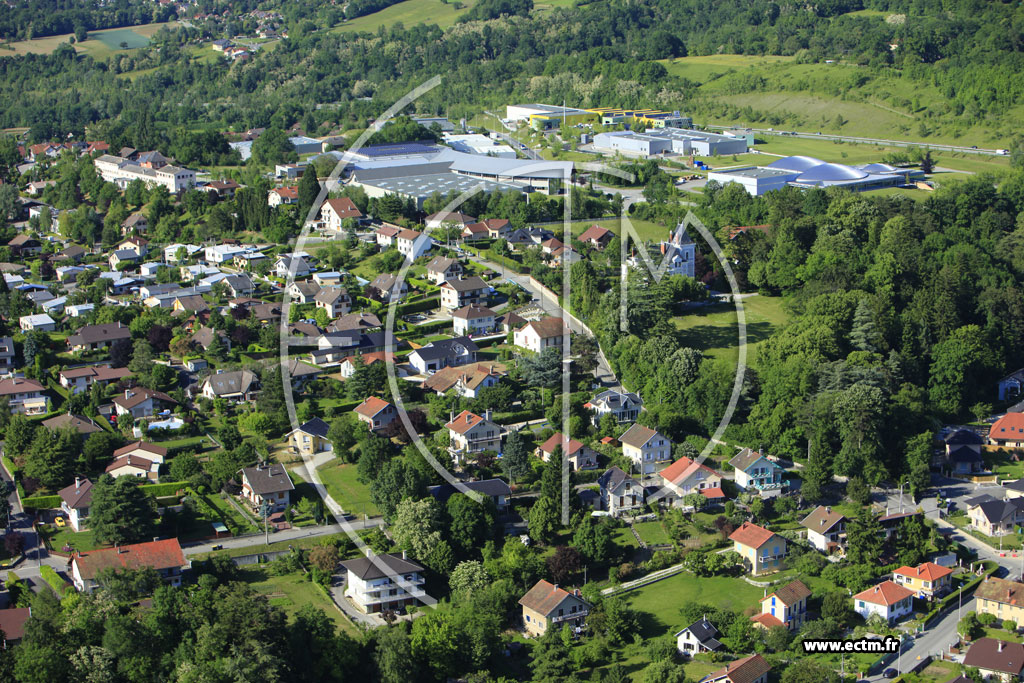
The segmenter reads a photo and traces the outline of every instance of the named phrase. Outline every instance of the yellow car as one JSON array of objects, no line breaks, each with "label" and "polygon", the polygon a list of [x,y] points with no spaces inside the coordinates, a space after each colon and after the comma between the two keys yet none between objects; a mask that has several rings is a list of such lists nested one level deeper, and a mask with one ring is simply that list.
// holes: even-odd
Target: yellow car
[{"label": "yellow car", "polygon": [[55,525],[59,528],[64,528],[66,525],[65,519],[62,517],[56,517],[54,520]]}]

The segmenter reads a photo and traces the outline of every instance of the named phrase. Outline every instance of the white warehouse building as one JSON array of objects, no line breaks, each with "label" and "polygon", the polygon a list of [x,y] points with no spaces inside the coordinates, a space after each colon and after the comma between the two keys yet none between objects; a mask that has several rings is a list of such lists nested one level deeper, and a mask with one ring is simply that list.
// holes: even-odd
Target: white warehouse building
[{"label": "white warehouse building", "polygon": [[644,133],[629,131],[620,131],[601,133],[594,136],[594,146],[597,148],[650,156],[662,154],[696,155],[705,156],[742,154],[748,151],[747,138],[687,129],[667,128],[649,129]]},{"label": "white warehouse building", "polygon": [[862,191],[906,185],[923,178],[924,174],[918,169],[903,169],[879,163],[869,164],[855,167],[836,163],[828,163],[812,157],[802,156],[790,156],[775,161],[764,167],[742,167],[709,172],[708,179],[724,184],[737,182],[751,195],[761,195],[788,185],[805,189],[838,186],[854,191]]},{"label": "white warehouse building", "polygon": [[513,159],[517,157],[515,150],[509,146],[482,134],[458,134],[444,133],[443,138],[445,143],[455,150],[464,153]]}]

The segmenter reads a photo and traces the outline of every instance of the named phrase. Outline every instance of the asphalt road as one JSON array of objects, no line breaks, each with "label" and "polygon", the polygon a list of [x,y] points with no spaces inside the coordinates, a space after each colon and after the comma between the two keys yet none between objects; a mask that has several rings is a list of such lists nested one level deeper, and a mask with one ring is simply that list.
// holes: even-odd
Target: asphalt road
[{"label": "asphalt road", "polygon": [[[530,293],[545,312],[562,317],[567,323],[571,331],[577,334],[593,335],[589,328],[572,318],[561,306],[557,298],[543,288],[538,288],[533,284],[528,276],[509,271],[500,264],[487,261],[473,254],[467,252],[468,257],[473,261],[503,275],[504,279],[515,283]],[[598,364],[594,372],[596,380],[605,388],[622,389],[616,376],[603,352],[599,348],[598,353]]]},{"label": "asphalt road", "polygon": [[707,128],[724,129],[742,129],[769,136],[788,137],[848,142],[866,144],[874,144],[899,147],[920,147],[938,150],[990,156],[1006,156],[997,153],[995,149],[981,149],[968,146],[962,146],[914,141],[908,141],[837,135],[795,131],[791,132],[777,131],[760,128],[744,128],[736,126],[710,125]]},{"label": "asphalt road", "polygon": [[[183,551],[186,556],[192,556],[212,552],[215,546],[220,546],[225,549],[234,549],[255,546],[263,546],[265,539],[264,533],[239,537],[227,538],[183,547]],[[298,539],[342,533],[346,532],[346,525],[338,524],[332,524],[312,527],[298,527],[287,530],[272,532],[269,537],[271,544],[284,543]],[[352,521],[347,524],[348,529],[358,531],[383,525],[382,517],[366,520]]]}]

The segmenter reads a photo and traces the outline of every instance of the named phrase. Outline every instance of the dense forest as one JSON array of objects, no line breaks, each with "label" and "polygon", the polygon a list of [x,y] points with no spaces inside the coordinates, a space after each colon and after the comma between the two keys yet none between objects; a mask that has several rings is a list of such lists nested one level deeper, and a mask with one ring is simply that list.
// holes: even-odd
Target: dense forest
[{"label": "dense forest", "polygon": [[5,3],[4,11],[0,15],[0,38],[17,40],[100,29],[140,25],[152,22],[167,22],[175,16],[172,9],[154,2],[135,0],[118,0],[108,3],[98,3],[91,0],[23,0],[19,2]]},{"label": "dense forest", "polygon": [[[812,499],[833,474],[862,477],[870,484],[906,479],[916,491],[927,485],[931,432],[940,424],[989,416],[994,407],[996,379],[1021,365],[1024,342],[1024,272],[1019,265],[1024,237],[1024,173],[1018,171],[995,186],[991,178],[979,177],[940,190],[921,203],[904,197],[872,197],[831,190],[786,190],[752,198],[737,185],[721,187],[711,182],[696,213],[710,226],[769,224],[769,232],[750,231],[726,243],[741,285],[768,295],[784,295],[794,320],[770,336],[750,359],[740,414],[729,431],[730,439],[792,458],[808,458],[803,494]],[[618,285],[602,296],[600,275],[590,263],[573,265],[573,306],[590,324],[626,385],[642,394],[649,410],[643,418],[679,440],[692,433],[710,434],[724,413],[731,389],[734,363],[706,358],[685,346],[671,319],[681,298],[673,283],[629,287],[629,333],[620,331]],[[721,292],[729,285],[710,250],[698,262],[698,276]],[[638,205],[638,212],[670,222],[679,219],[686,209],[668,201]]]},{"label": "dense forest", "polygon": [[[583,106],[650,106],[704,111],[715,103],[701,101],[694,82],[671,75],[656,60],[685,55],[722,53],[790,55],[809,62],[840,58],[864,65],[863,79],[876,78],[940,88],[949,104],[933,113],[939,120],[969,124],[1000,120],[1022,97],[1024,86],[1016,75],[1024,69],[1024,11],[1009,3],[882,2],[867,2],[872,8],[901,13],[902,21],[883,21],[877,16],[835,14],[859,3],[827,3],[812,10],[797,2],[725,2],[646,0],[639,2],[598,2],[577,8],[460,23],[446,30],[428,26],[382,28],[374,34],[326,33],[328,19],[317,14],[289,25],[289,38],[243,65],[199,57],[192,42],[204,36],[198,28],[159,32],[152,47],[98,61],[63,47],[49,56],[0,57],[0,97],[11,104],[0,115],[0,126],[32,126],[32,140],[44,140],[112,119],[133,123],[145,111],[155,112],[158,126],[252,127],[272,124],[285,128],[301,120],[308,130],[360,127],[410,89],[445,68],[445,84],[418,102],[420,110],[460,115],[522,99],[534,101],[565,101]],[[738,93],[763,88],[761,81],[736,78],[729,86]],[[493,3],[500,11],[522,12],[516,3]],[[151,70],[128,81],[118,74],[143,69]],[[856,89],[862,83],[837,84],[837,88]],[[481,2],[482,17],[490,13]]]}]

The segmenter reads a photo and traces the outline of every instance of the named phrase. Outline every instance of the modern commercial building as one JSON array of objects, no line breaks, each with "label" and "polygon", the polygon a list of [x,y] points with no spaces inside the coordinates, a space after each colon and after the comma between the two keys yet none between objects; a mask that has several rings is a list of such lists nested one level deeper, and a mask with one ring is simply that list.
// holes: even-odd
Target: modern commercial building
[{"label": "modern commercial building", "polygon": [[868,164],[854,167],[836,163],[829,163],[812,157],[802,156],[790,156],[775,161],[763,167],[748,166],[709,172],[708,180],[724,184],[732,182],[740,184],[749,194],[757,196],[788,186],[807,189],[814,188],[840,187],[854,191],[864,191],[906,185],[923,178],[924,173],[918,169],[903,169],[880,163]]},{"label": "modern commercial building", "polygon": [[444,142],[457,151],[464,153],[514,159],[518,156],[513,148],[499,141],[482,134],[459,134],[445,133],[443,136]]},{"label": "modern commercial building", "polygon": [[600,133],[594,136],[594,147],[648,156],[667,154],[711,156],[719,155],[742,154],[748,151],[747,138],[703,131],[667,127],[658,129],[649,129],[645,132],[619,131]]},{"label": "modern commercial building", "polygon": [[526,123],[536,130],[546,130],[583,123],[593,123],[605,125],[622,125],[638,128],[692,128],[692,118],[680,115],[678,111],[673,112],[651,109],[596,108],[582,109],[533,103],[527,104],[510,105],[506,107],[506,120]]}]

